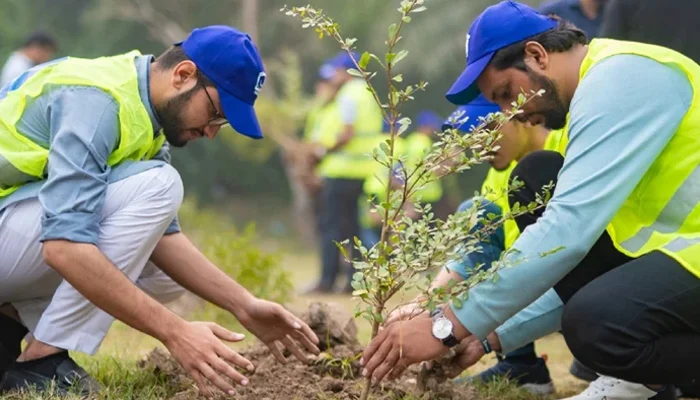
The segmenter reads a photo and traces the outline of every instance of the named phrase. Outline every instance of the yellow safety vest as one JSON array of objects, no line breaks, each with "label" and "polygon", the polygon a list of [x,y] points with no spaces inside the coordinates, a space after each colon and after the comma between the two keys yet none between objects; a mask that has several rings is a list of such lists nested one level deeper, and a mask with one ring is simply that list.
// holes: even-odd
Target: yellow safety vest
[{"label": "yellow safety vest", "polygon": [[[492,168],[489,170],[487,176],[482,185],[481,191],[485,198],[498,206],[502,211],[503,215],[510,213],[510,209],[507,192],[509,185],[509,179],[512,171],[518,163],[513,160],[507,169],[499,171]],[[550,132],[544,144],[544,150],[556,151],[564,155],[568,140],[563,130],[556,130]],[[514,219],[509,218],[504,221],[505,249],[509,249],[520,235],[520,232]]]},{"label": "yellow safety vest", "polygon": [[[431,150],[433,143],[432,139],[427,135],[420,133],[413,133],[407,137],[407,160],[410,166],[413,167],[425,157],[426,153]],[[417,192],[416,196],[421,198],[421,201],[425,203],[432,202],[437,202],[443,196],[443,188],[441,182],[438,180],[434,180],[424,185],[422,189]]]},{"label": "yellow safety vest", "polygon": [[682,54],[666,48],[646,44],[605,39],[594,39],[589,45],[587,54],[582,63],[580,71],[580,81],[584,80],[588,71],[596,64],[609,57],[625,54],[639,55],[654,60],[685,73],[693,88],[693,101],[671,140],[649,168],[638,184],[614,216],[607,229],[616,248],[630,257],[638,257],[656,250],[663,252],[676,260],[692,273],[700,278],[700,66]]},{"label": "yellow safety vest", "polygon": [[[365,179],[363,186],[364,196],[360,198],[359,203],[360,225],[366,228],[373,227],[369,217],[370,204],[368,200],[372,199],[375,204],[385,201],[386,195],[386,183],[389,171],[386,167],[375,161],[373,167],[374,173]],[[395,157],[401,157],[406,155],[406,140],[402,137],[396,137],[394,147],[394,153]],[[385,135],[384,140],[390,138]]]},{"label": "yellow safety vest", "polygon": [[[374,172],[375,161],[371,155],[372,150],[386,137],[381,134],[383,117],[380,109],[367,89],[365,81],[360,79],[354,79],[344,84],[337,95],[336,100],[348,97],[353,98],[357,105],[357,117],[353,127],[355,136],[342,148],[337,152],[327,155],[321,162],[318,168],[319,175],[330,178],[359,179],[364,180]],[[327,147],[331,147],[342,132],[343,126],[336,103],[334,110],[324,117],[321,129],[325,139],[323,144],[330,143]]]},{"label": "yellow safety vest", "polygon": [[[126,160],[139,160],[151,158],[158,152],[165,140],[164,134],[154,140],[153,127],[148,113],[140,97],[136,69],[134,62],[135,57],[141,55],[137,50],[123,55],[93,59],[69,58],[43,68],[27,79],[20,87],[7,93],[6,97],[0,101],[0,156],[20,172],[27,175],[29,179],[0,188],[0,198],[7,196],[29,181],[42,180],[46,175],[49,149],[38,145],[17,131],[16,125],[23,115],[27,103],[38,97],[52,85],[69,85],[97,87],[112,96],[119,106],[119,142],[116,148],[107,159],[107,165],[112,166]],[[0,158],[0,164],[5,162]]]}]

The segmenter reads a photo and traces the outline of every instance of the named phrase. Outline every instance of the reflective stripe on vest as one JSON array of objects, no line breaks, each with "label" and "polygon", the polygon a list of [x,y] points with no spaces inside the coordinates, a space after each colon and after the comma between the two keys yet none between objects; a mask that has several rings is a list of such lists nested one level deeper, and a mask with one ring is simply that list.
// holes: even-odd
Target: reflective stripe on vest
[{"label": "reflective stripe on vest", "polygon": [[609,57],[625,54],[639,55],[659,62],[684,73],[693,87],[693,101],[670,141],[652,164],[612,219],[607,229],[617,249],[627,255],[635,258],[656,250],[662,251],[676,260],[692,273],[700,278],[700,134],[700,66],[685,56],[667,48],[639,43],[602,39],[595,39],[589,45],[588,52],[581,65],[580,80],[584,80],[588,71],[597,63]]},{"label": "reflective stripe on vest", "polygon": [[32,141],[17,131],[16,126],[23,114],[27,103],[43,94],[48,85],[61,85],[92,86],[104,91],[113,97],[119,106],[118,116],[120,128],[117,148],[108,156],[107,163],[111,167],[125,160],[139,160],[153,157],[164,143],[165,135],[160,135],[154,140],[153,128],[147,111],[140,97],[136,69],[134,61],[139,52],[135,51],[120,56],[106,57],[90,60],[70,57],[43,67],[12,90],[5,92],[5,97],[0,100],[0,162],[0,197],[7,196],[29,181],[39,180],[45,177],[49,150]]},{"label": "reflective stripe on vest", "polygon": [[[372,174],[375,169],[376,162],[371,155],[374,148],[378,146],[381,141],[387,138],[381,134],[383,117],[381,110],[368,90],[365,81],[361,79],[353,79],[344,84],[337,95],[336,100],[348,97],[353,98],[357,107],[357,116],[353,126],[354,136],[345,146],[335,153],[327,155],[319,165],[318,170],[320,175],[331,178],[360,179],[364,180]],[[323,142],[330,142],[329,148],[334,144],[344,128],[336,104],[334,109],[324,116],[322,135],[330,139]]]}]

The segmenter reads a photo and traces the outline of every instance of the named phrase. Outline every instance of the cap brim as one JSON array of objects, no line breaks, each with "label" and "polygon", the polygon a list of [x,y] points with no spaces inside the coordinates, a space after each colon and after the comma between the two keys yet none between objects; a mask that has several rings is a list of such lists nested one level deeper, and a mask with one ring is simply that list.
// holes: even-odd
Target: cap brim
[{"label": "cap brim", "polygon": [[239,133],[248,137],[256,139],[264,138],[253,106],[239,99],[223,90],[219,90],[220,99],[224,113],[231,126]]},{"label": "cap brim", "polygon": [[481,93],[476,85],[476,81],[491,60],[495,53],[490,53],[485,55],[481,58],[470,64],[466,68],[447,93],[446,96],[447,100],[456,105],[466,105],[476,98]]}]

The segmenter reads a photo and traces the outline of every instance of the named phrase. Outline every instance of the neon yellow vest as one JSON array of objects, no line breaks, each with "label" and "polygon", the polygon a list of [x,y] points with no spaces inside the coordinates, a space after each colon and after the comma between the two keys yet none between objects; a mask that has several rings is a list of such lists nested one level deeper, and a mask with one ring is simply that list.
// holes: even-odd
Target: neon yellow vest
[{"label": "neon yellow vest", "polygon": [[[511,173],[517,164],[514,160],[505,170],[498,171],[493,168],[489,170],[487,176],[482,185],[481,191],[485,198],[498,206],[502,211],[503,215],[510,213],[510,208],[507,193]],[[556,151],[564,155],[568,140],[563,130],[556,130],[549,133],[544,145],[544,150]],[[511,217],[504,221],[505,249],[509,249],[520,235],[520,232],[516,223]]]},{"label": "neon yellow vest", "polygon": [[624,54],[632,54],[646,57],[684,72],[693,88],[694,96],[690,106],[673,137],[614,216],[607,229],[616,248],[630,257],[639,257],[657,249],[675,259],[693,274],[700,277],[700,134],[700,66],[685,56],[667,48],[639,43],[599,39],[590,42],[587,54],[581,65],[580,80],[585,79],[587,72],[597,63],[609,57]]},{"label": "neon yellow vest", "polygon": [[[107,164],[113,166],[125,160],[139,160],[151,158],[157,154],[165,139],[163,134],[154,140],[154,134],[149,115],[140,98],[138,87],[138,80],[134,60],[141,53],[134,51],[123,55],[93,59],[69,58],[43,68],[30,77],[17,89],[9,92],[5,98],[0,101],[0,154],[18,170],[38,180],[44,179],[49,150],[35,143],[17,131],[16,124],[21,119],[28,101],[41,95],[48,85],[72,85],[96,87],[111,95],[119,105],[120,138],[117,147],[107,159]],[[24,184],[18,183],[8,187],[0,187],[0,198],[9,195]]]},{"label": "neon yellow vest", "polygon": [[[366,228],[375,226],[371,222],[369,216],[369,205],[368,198],[372,198],[375,205],[386,200],[386,183],[389,172],[386,167],[375,161],[373,167],[374,173],[365,179],[363,186],[364,196],[360,198],[359,210],[360,218],[360,226]],[[400,157],[406,155],[406,139],[400,137],[396,137],[394,147],[394,151],[395,157]],[[384,140],[389,139],[385,135]]]},{"label": "neon yellow vest", "polygon": [[[340,99],[348,97],[354,99],[357,105],[357,117],[353,127],[355,136],[340,150],[325,157],[320,164],[318,171],[323,176],[331,178],[360,179],[364,180],[373,173],[375,161],[371,155],[372,150],[386,137],[381,134],[383,117],[380,109],[370,92],[367,90],[365,81],[360,79],[354,79],[343,85],[335,99]],[[324,134],[328,133],[329,137],[333,137],[333,142],[328,148],[332,146],[342,132],[343,126],[336,108],[335,115],[338,117],[333,120],[331,116],[326,116],[327,120],[324,123]]]},{"label": "neon yellow vest", "polygon": [[[413,133],[407,137],[407,150],[408,162],[411,167],[415,167],[416,164],[424,158],[425,154],[431,150],[433,143],[432,139],[427,135],[420,133]],[[424,185],[422,189],[415,194],[420,197],[422,202],[426,203],[431,202],[437,202],[443,196],[443,187],[439,180],[434,180]]]}]

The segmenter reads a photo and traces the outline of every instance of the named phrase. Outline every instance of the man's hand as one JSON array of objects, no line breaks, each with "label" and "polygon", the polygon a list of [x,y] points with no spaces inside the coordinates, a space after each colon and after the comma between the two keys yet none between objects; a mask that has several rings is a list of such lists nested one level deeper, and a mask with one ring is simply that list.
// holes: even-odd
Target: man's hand
[{"label": "man's hand", "polygon": [[252,372],[254,368],[252,363],[225,345],[221,340],[236,342],[243,340],[244,335],[232,332],[214,323],[204,322],[186,322],[183,326],[179,327],[168,339],[163,342],[175,359],[188,373],[196,383],[202,395],[210,398],[211,394],[205,383],[205,379],[227,394],[234,395],[236,390],[221,376],[227,377],[235,382],[244,386],[248,384],[248,380],[240,373],[234,369],[231,364]]},{"label": "man's hand", "polygon": [[309,326],[279,304],[259,299],[253,299],[237,317],[244,327],[266,344],[277,360],[283,364],[287,361],[280,350],[286,347],[301,362],[307,363],[308,359],[301,350],[298,343],[314,354],[319,354],[318,344],[319,340]]},{"label": "man's hand", "polygon": [[390,313],[387,318],[384,325],[387,326],[395,322],[402,320],[409,320],[414,318],[427,311],[420,306],[420,299],[415,299],[415,300],[407,304],[401,306]]},{"label": "man's hand", "polygon": [[360,362],[364,369],[363,376],[371,376],[374,384],[380,381],[391,371],[390,378],[395,378],[401,375],[406,368],[418,362],[430,360],[450,350],[432,335],[432,320],[427,313],[409,321],[399,321],[388,326],[379,333],[366,349]]},{"label": "man's hand", "polygon": [[[462,372],[476,363],[486,354],[480,341],[474,336],[470,336],[462,341],[458,346],[454,347],[455,355],[448,360],[442,361],[441,359],[440,363],[445,373],[446,378],[452,379],[460,375]],[[427,370],[431,370],[436,361],[429,361],[424,364],[424,366]]]}]

